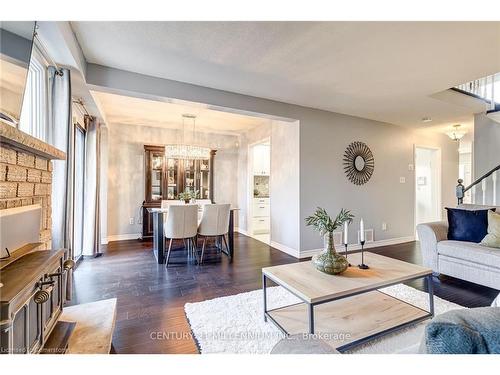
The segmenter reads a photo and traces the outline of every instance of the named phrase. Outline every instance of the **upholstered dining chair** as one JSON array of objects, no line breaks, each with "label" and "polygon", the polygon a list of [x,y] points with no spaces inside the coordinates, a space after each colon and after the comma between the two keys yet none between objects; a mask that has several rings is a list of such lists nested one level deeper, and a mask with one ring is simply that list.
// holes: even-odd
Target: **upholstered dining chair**
[{"label": "upholstered dining chair", "polygon": [[230,215],[230,204],[208,204],[204,206],[203,215],[198,230],[198,236],[204,237],[203,242],[200,263],[203,263],[204,254],[207,240],[209,238],[215,238],[220,245],[220,249],[222,249],[222,240],[224,242],[226,249],[229,253],[229,249],[227,243],[226,236],[228,232]]},{"label": "upholstered dining chair", "polygon": [[199,264],[197,248],[195,238],[197,236],[198,222],[198,206],[195,204],[188,204],[186,205],[170,205],[168,208],[168,212],[166,221],[164,225],[164,234],[167,240],[169,240],[168,250],[166,260],[166,268],[168,266],[173,240],[177,240],[181,239],[187,242],[188,257],[188,261],[190,254],[193,254]]},{"label": "upholstered dining chair", "polygon": [[169,208],[169,206],[176,205],[185,205],[185,202],[180,200],[162,200],[161,203],[161,207],[162,209]]},{"label": "upholstered dining chair", "polygon": [[200,206],[204,206],[208,204],[212,204],[212,201],[209,199],[196,199],[196,203]]}]

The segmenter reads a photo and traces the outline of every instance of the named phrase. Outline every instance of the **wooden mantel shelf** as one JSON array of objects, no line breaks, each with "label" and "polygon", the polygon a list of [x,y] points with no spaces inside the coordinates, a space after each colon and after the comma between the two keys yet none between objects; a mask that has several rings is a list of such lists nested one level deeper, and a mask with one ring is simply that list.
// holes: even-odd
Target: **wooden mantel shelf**
[{"label": "wooden mantel shelf", "polygon": [[42,141],[28,134],[23,132],[12,126],[0,121],[0,143],[9,145],[17,149],[37,155],[46,159],[53,160],[53,159],[62,160],[66,160],[66,153],[45,142]]}]

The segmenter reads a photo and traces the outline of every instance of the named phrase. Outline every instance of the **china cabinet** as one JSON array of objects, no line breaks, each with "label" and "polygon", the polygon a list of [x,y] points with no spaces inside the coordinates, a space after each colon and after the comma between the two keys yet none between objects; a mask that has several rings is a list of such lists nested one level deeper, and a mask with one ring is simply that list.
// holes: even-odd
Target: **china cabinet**
[{"label": "china cabinet", "polygon": [[153,223],[151,215],[146,208],[161,207],[161,200],[176,200],[181,192],[188,190],[194,190],[199,192],[199,198],[213,200],[213,179],[214,161],[216,150],[212,150],[210,154],[210,159],[199,160],[185,159],[175,159],[165,158],[165,150],[164,146],[144,145],[145,191],[145,197],[142,207],[143,223],[142,238],[147,239],[152,237],[153,229]]}]

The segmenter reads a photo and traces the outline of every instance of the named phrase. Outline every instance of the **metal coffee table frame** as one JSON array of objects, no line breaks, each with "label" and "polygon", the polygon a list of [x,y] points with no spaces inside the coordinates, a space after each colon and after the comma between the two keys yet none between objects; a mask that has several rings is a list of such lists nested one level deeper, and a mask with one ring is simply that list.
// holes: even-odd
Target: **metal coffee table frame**
[{"label": "metal coffee table frame", "polygon": [[[402,283],[401,281],[390,283],[360,291],[347,294],[340,297],[336,297],[313,303],[307,301],[279,282],[271,277],[262,273],[262,279],[264,310],[264,321],[267,323],[268,319],[278,327],[285,335],[289,335],[285,328],[280,325],[270,314],[271,312],[283,309],[298,304],[284,306],[271,310],[267,310],[267,278],[285,289],[306,304],[308,313],[308,320],[309,334],[314,334],[314,329],[315,325],[314,318],[314,307],[318,305],[327,303],[346,298],[366,293]],[[388,334],[401,329],[405,327],[428,319],[434,317],[434,296],[432,280],[432,274],[405,279],[404,282],[407,282],[423,278],[426,279],[427,290],[429,295],[429,311],[424,310],[403,300],[390,296],[393,298],[413,307],[426,312],[426,315],[417,318],[376,333],[348,343],[336,348],[339,352],[344,351],[367,342],[371,340]]]}]

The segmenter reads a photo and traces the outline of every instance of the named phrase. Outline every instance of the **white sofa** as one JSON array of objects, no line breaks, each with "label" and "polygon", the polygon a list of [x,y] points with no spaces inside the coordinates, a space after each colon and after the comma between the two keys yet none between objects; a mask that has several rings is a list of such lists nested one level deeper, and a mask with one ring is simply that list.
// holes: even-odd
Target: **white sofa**
[{"label": "white sofa", "polygon": [[[447,221],[418,224],[417,229],[424,265],[432,269],[437,274],[443,274],[479,284],[491,287],[495,289],[500,289],[500,249],[487,247],[475,243],[447,240],[448,225]],[[494,206],[489,206],[469,205],[465,204],[458,207],[460,208],[472,210],[492,208]],[[496,207],[498,212],[500,212],[500,207]]]}]

